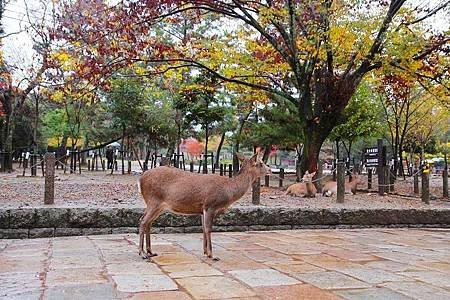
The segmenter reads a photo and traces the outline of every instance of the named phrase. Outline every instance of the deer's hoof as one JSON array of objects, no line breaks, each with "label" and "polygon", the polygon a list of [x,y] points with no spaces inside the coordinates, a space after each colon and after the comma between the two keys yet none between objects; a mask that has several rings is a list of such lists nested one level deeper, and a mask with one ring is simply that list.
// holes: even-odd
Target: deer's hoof
[{"label": "deer's hoof", "polygon": [[159,255],[158,254],[149,250],[147,250],[146,256],[150,258],[150,257],[154,257]]},{"label": "deer's hoof", "polygon": [[220,261],[220,258],[218,257],[213,257],[212,260],[215,261]]}]

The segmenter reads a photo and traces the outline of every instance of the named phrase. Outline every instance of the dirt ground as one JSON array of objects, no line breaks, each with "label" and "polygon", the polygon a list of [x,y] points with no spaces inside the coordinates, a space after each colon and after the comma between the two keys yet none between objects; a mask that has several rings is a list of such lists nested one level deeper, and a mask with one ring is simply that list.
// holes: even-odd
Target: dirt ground
[{"label": "dirt ground", "polygon": [[[362,177],[365,182],[362,186],[358,186],[358,195],[345,195],[345,204],[337,204],[335,197],[324,197],[317,194],[315,198],[300,198],[285,195],[286,187],[293,183],[294,178],[292,175],[287,177],[283,188],[278,188],[278,178],[272,177],[270,184],[271,188],[261,187],[261,205],[265,206],[319,208],[409,208],[450,207],[450,202],[442,197],[442,177],[433,174],[430,183],[432,194],[432,200],[430,206],[422,203],[419,195],[413,194],[413,185],[412,178],[398,180],[395,186],[395,194],[380,197],[377,193],[377,185],[374,181],[372,190],[367,191],[367,177]],[[89,172],[85,171],[81,174],[64,174],[58,170],[55,185],[55,203],[52,207],[145,207],[136,185],[139,174],[124,175],[116,174],[112,175],[102,171]],[[22,177],[21,169],[11,174],[0,173],[0,207],[5,208],[36,207],[43,207],[44,183],[44,178],[40,176],[34,177]],[[233,206],[251,206],[251,190]]]}]

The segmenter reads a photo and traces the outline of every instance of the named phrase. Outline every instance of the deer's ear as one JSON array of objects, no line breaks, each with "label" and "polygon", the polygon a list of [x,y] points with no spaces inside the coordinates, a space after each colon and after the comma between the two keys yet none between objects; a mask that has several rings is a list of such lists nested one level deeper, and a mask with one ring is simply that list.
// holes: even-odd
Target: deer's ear
[{"label": "deer's ear", "polygon": [[235,153],[236,157],[242,162],[246,161],[247,160],[245,156],[240,153],[236,152]]},{"label": "deer's ear", "polygon": [[258,159],[259,155],[259,154],[258,152],[254,154],[249,160],[251,163],[256,163]]},{"label": "deer's ear", "polygon": [[306,172],[305,171],[304,175],[309,175],[309,171],[307,169]]},{"label": "deer's ear", "polygon": [[316,173],[317,172],[314,172],[310,174],[313,178],[314,177]]}]

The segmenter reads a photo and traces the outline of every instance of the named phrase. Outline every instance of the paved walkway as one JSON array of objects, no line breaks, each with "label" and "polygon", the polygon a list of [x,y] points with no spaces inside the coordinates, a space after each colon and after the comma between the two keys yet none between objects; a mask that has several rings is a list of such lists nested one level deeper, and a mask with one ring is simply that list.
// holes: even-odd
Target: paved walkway
[{"label": "paved walkway", "polygon": [[356,230],[305,230],[239,233],[213,233],[215,255],[222,259],[218,263],[202,258],[201,234],[161,234],[152,236],[154,248],[160,255],[151,262],[143,261],[137,254],[137,235],[113,235],[26,240],[0,240],[0,298],[11,299],[162,299],[166,300],[203,299],[369,299],[450,299],[450,230],[438,229],[360,229]]}]

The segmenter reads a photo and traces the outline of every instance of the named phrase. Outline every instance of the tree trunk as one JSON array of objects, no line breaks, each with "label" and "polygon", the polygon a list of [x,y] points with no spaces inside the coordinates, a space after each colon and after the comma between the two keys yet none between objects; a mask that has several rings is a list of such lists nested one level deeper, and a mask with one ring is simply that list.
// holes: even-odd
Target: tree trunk
[{"label": "tree trunk", "polygon": [[269,155],[271,151],[271,145],[269,144],[270,145],[266,145],[264,149],[263,157],[262,159],[265,164],[267,164],[267,163],[269,156]]},{"label": "tree trunk", "polygon": [[330,117],[328,118],[324,117],[320,123],[316,123],[313,121],[309,121],[307,125],[304,129],[305,142],[303,150],[303,154],[300,165],[301,171],[300,177],[308,170],[311,173],[317,171],[317,166],[320,150],[323,143],[330,133],[336,124],[336,117]]},{"label": "tree trunk", "polygon": [[207,122],[205,124],[205,144],[204,155],[203,172],[205,174],[207,173],[208,163],[208,151],[209,133],[209,126]]},{"label": "tree trunk", "polygon": [[215,165],[218,166],[219,164],[219,160],[220,162],[219,158],[221,151],[221,149],[223,145],[225,137],[225,131],[224,131],[221,136],[221,138],[218,146],[216,152]]}]

